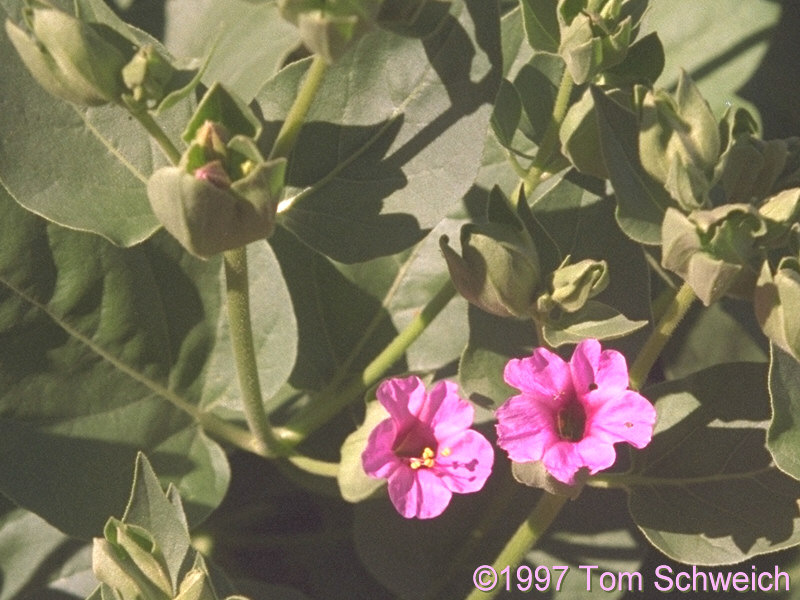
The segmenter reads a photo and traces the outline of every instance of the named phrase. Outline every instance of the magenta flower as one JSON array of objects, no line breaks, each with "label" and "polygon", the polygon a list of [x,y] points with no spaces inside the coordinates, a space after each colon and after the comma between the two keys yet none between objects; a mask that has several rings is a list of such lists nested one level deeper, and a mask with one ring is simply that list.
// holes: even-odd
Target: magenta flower
[{"label": "magenta flower", "polygon": [[491,472],[494,456],[490,443],[479,433],[470,429],[475,414],[472,405],[459,397],[456,384],[446,381],[439,382],[428,394],[418,376],[385,380],[377,389],[377,397],[391,417],[379,423],[371,433],[362,456],[362,466],[370,477],[388,479],[388,490],[391,501],[399,513],[406,518],[432,518],[441,514],[450,502],[453,493],[468,493],[480,490]]},{"label": "magenta flower", "polygon": [[519,389],[522,393],[511,398],[496,411],[498,443],[514,462],[542,461],[548,472],[559,481],[571,485],[575,483],[575,474],[585,466],[591,474],[612,466],[616,458],[614,443],[627,442],[640,449],[650,442],[656,418],[655,409],[649,401],[638,393],[628,389],[628,372],[624,356],[615,350],[602,350],[598,340],[588,339],[578,344],[568,364],[546,348],[536,348],[531,357],[509,360],[504,372],[504,379],[510,385]]}]

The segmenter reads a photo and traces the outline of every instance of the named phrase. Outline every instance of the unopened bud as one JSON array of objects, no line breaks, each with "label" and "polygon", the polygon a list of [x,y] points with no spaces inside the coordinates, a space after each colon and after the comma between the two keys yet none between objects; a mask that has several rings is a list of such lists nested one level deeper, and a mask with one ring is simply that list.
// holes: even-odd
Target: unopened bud
[{"label": "unopened bud", "polygon": [[134,44],[104,24],[84,22],[56,8],[43,0],[31,0],[23,12],[30,34],[9,20],[6,21],[6,30],[19,55],[32,75],[49,93],[75,104],[93,106],[119,101],[125,89],[120,72],[134,53]]}]

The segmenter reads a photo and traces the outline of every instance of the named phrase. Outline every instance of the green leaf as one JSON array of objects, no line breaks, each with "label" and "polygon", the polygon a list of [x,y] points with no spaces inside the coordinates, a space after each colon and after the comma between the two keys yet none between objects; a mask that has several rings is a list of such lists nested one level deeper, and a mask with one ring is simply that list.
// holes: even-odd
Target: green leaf
[{"label": "green leaf", "polygon": [[662,186],[643,170],[638,151],[638,126],[635,115],[612,100],[595,87],[591,88],[597,114],[603,157],[618,204],[617,219],[621,228],[632,239],[643,244],[659,244],[661,239],[661,225],[665,211],[672,201]]},{"label": "green leaf", "polygon": [[781,14],[780,4],[764,0],[741,2],[737,0],[724,0],[711,4],[701,2],[687,3],[680,0],[661,0],[650,4],[645,23],[647,31],[656,31],[663,44],[666,62],[660,86],[673,88],[677,83],[680,68],[686,69],[696,83],[718,117],[731,103],[742,104],[736,94],[762,61],[767,49],[772,29],[776,26]]},{"label": "green leaf", "polygon": [[[443,234],[456,235],[463,220],[445,219],[413,250],[361,263],[347,264],[336,263],[314,252],[280,228],[270,240],[287,280],[299,327],[299,342],[297,363],[291,377],[291,384],[297,388],[318,390],[334,377],[359,373],[419,312],[450,279],[437,239]],[[420,371],[435,370],[455,361],[466,342],[466,301],[454,297],[408,350],[399,368]]]},{"label": "green leaf", "polygon": [[244,0],[217,0],[200,4],[194,0],[173,0],[165,4],[166,22],[164,37],[167,48],[178,57],[203,57],[213,50],[208,67],[202,78],[207,87],[216,82],[224,83],[248,103],[270,77],[274,75],[292,50],[299,42],[296,28],[280,17],[274,0],[255,2]]},{"label": "green leaf", "polygon": [[772,407],[772,416],[767,435],[767,446],[778,467],[784,472],[796,479],[800,479],[800,457],[797,450],[800,445],[800,364],[790,355],[773,344],[771,348],[771,356],[769,376],[769,390]]},{"label": "green leaf", "polygon": [[556,96],[565,66],[563,61],[560,57],[546,54],[540,54],[533,57],[530,61],[519,70],[513,82],[521,99],[525,117],[520,127],[523,133],[532,141],[540,143],[545,132],[551,121]]},{"label": "green leaf", "polygon": [[[421,40],[379,31],[365,36],[354,49],[328,70],[295,146],[286,184],[294,186],[291,207],[282,214],[282,224],[310,246],[342,262],[360,262],[378,256],[396,253],[422,239],[429,229],[453,209],[470,186],[477,171],[493,103],[500,81],[499,17],[495,3],[466,3],[456,0],[434,35]],[[309,63],[302,61],[285,68],[261,90],[258,99],[265,120],[275,122],[283,120]]]},{"label": "green leaf", "polygon": [[655,404],[658,415],[654,438],[646,449],[636,454],[632,474],[623,478],[630,492],[629,505],[633,518],[649,540],[664,554],[687,564],[719,565],[738,563],[756,555],[800,544],[800,521],[796,500],[800,491],[800,483],[791,479],[774,466],[765,446],[766,422],[769,415],[765,364],[729,363],[710,368],[682,380],[657,385],[644,392]]},{"label": "green leaf", "polygon": [[[380,296],[383,304],[389,312],[391,321],[397,331],[401,331],[418,315],[420,311],[450,279],[446,264],[441,254],[438,242],[440,235],[456,235],[462,220],[446,218],[436,225],[428,236],[414,248],[405,261],[399,265],[391,286]],[[406,352],[407,368],[412,371],[431,371],[444,367],[457,359],[467,341],[467,302],[457,295],[438,315]],[[377,278],[378,265],[362,276],[360,281]]]},{"label": "green leaf", "polygon": [[501,17],[501,37],[503,68],[503,77],[511,77],[515,75],[521,65],[526,64],[532,56],[533,50],[525,41],[526,36],[523,25],[520,7],[518,6]]},{"label": "green leaf", "polygon": [[5,341],[0,349],[0,452],[16,460],[0,462],[0,490],[19,505],[32,510],[68,534],[86,538],[97,535],[109,515],[122,513],[137,451],[146,450],[157,468],[182,491],[190,521],[197,522],[218,505],[228,485],[229,469],[223,450],[206,436],[191,413],[203,383],[202,370],[214,330],[204,319],[218,315],[215,284],[209,294],[194,281],[217,282],[219,263],[203,263],[189,258],[168,239],[129,250],[118,249],[99,238],[49,225],[15,205],[6,195],[0,198],[3,246],[0,256],[0,333]]},{"label": "green leaf", "polygon": [[40,591],[47,586],[50,580],[58,576],[58,570],[83,547],[82,543],[72,540],[36,515],[22,509],[14,509],[0,517],[0,563],[3,573],[2,587],[0,589],[0,600],[12,600],[20,597],[25,589],[25,596],[35,589]]},{"label": "green leaf", "polygon": [[523,22],[528,44],[535,50],[544,52],[557,53],[560,41],[560,35],[556,9],[556,3],[549,0],[520,0]]},{"label": "green leaf", "polygon": [[519,95],[514,85],[504,79],[501,83],[496,100],[491,120],[491,126],[499,142],[504,146],[510,148],[512,145],[513,138],[519,124],[522,112],[522,106]]},{"label": "green leaf", "polygon": [[468,311],[469,317],[469,339],[459,361],[459,382],[465,394],[476,404],[489,408],[496,408],[515,393],[515,390],[506,384],[503,378],[503,370],[510,357],[530,354],[535,344],[535,333],[532,321],[520,321],[515,319],[503,318],[487,313],[476,307],[470,306]]},{"label": "green leaf", "polygon": [[351,434],[346,438],[342,446],[340,467],[337,480],[342,497],[349,502],[359,502],[368,498],[385,485],[387,480],[369,477],[364,471],[361,456],[366,447],[368,439],[371,433],[378,424],[389,417],[388,411],[377,400],[368,403],[363,423]]},{"label": "green leaf", "polygon": [[[0,150],[0,181],[15,199],[28,210],[70,228],[98,233],[118,245],[131,246],[153,235],[159,225],[147,201],[144,185],[153,168],[167,163],[159,149],[139,125],[126,112],[115,106],[83,108],[53,98],[36,83],[19,60],[5,35],[0,37],[0,54],[9,58],[0,62],[0,79],[5,83],[0,89],[0,136],[4,140]],[[159,122],[176,139],[191,110],[190,101],[186,100],[173,107]],[[2,7],[14,18],[20,1],[5,0]]]},{"label": "green leaf", "polygon": [[632,321],[614,308],[600,302],[589,300],[581,310],[575,313],[566,314],[556,322],[544,325],[544,337],[551,346],[556,347],[565,344],[576,344],[584,339],[593,338],[600,340],[605,340],[623,337],[647,325],[647,320]]},{"label": "green leaf", "polygon": [[590,89],[587,88],[579,100],[570,106],[560,128],[559,135],[562,145],[562,152],[580,172],[602,179],[607,179],[608,175],[601,150],[601,141],[596,112]]},{"label": "green leaf", "polygon": [[[690,312],[673,336],[662,354],[662,367],[667,379],[678,379],[717,364],[736,362],[768,362],[768,356],[759,344],[763,337],[757,325],[753,323],[752,306],[729,302],[723,299],[713,305]],[[719,340],[724,343],[709,343],[709,340]]]},{"label": "green leaf", "polygon": [[[309,248],[283,229],[278,228],[269,242],[285,275],[298,326],[297,362],[289,380],[294,389],[319,390],[342,368],[357,372],[365,366],[377,352],[390,341],[396,333],[378,299],[350,281],[328,260]],[[385,281],[385,277],[372,283],[379,286]],[[382,259],[389,263],[397,259],[393,258]],[[376,268],[373,273],[381,272]]]},{"label": "green leaf", "polygon": [[612,83],[616,87],[641,83],[651,86],[663,72],[665,61],[664,49],[657,32],[652,32],[639,39],[631,45],[624,61],[604,72],[603,76],[607,84]]}]

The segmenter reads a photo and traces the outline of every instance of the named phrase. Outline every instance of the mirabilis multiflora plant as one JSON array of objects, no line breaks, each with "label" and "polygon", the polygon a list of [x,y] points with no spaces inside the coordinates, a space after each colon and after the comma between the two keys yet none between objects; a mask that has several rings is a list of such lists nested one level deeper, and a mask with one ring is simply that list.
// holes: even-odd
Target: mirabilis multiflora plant
[{"label": "mirabilis multiflora plant", "polygon": [[[8,0],[0,75],[0,170],[3,241],[0,258],[0,492],[7,498],[0,540],[9,567],[0,598],[52,589],[78,597],[160,598],[329,597],[333,580],[344,597],[467,597],[474,566],[538,561],[537,566],[582,564],[588,545],[608,569],[638,570],[650,544],[679,562],[720,566],[799,545],[796,386],[800,365],[800,242],[800,145],[797,138],[762,140],[757,116],[730,94],[709,104],[702,69],[661,73],[677,45],[658,36],[658,9],[644,0],[580,0],[497,2],[418,0],[293,0],[216,3],[225,20],[207,6],[171,4],[166,44],[121,21],[99,0]],[[289,566],[332,563],[321,584],[275,567],[275,556]],[[272,554],[247,581],[227,581],[215,561],[237,576],[267,545]],[[774,12],[737,3],[755,32],[775,21]],[[17,541],[17,531],[63,553],[32,555]],[[730,30],[739,13],[696,3]],[[246,453],[260,466],[230,475]],[[297,516],[277,532],[272,514]],[[177,61],[167,48],[181,49],[193,59]]]}]

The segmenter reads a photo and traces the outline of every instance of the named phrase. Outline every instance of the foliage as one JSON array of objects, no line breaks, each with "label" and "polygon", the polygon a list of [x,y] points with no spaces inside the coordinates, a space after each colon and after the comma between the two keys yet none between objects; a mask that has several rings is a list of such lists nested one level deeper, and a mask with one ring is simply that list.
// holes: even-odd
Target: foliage
[{"label": "foliage", "polygon": [[[531,587],[567,569],[560,593],[579,599],[605,583],[603,571],[641,573],[650,588],[656,564],[736,566],[749,575],[764,555],[790,573],[800,539],[800,143],[788,127],[780,139],[762,140],[757,107],[737,96],[764,56],[779,20],[780,5],[768,1],[700,3],[636,0],[233,0],[149,2],[148,33],[121,19],[147,13],[144,0],[0,0],[6,30],[0,37],[0,561],[0,597],[215,600],[225,598],[482,598],[475,567],[493,564],[499,578],[492,595],[528,577]],[[628,451],[618,444],[612,470],[555,479],[542,461],[512,463],[497,447],[496,410],[517,393],[502,377],[510,359],[571,356],[572,346],[590,338],[613,350],[591,364],[598,374],[565,425],[561,411],[544,433],[579,443],[597,384],[614,380],[610,396],[651,401],[658,416],[649,446]],[[495,464],[487,481],[455,481],[474,467],[463,450],[444,468],[456,420],[474,412],[482,465]],[[415,391],[399,394],[391,417],[376,399],[378,384],[390,376],[431,390],[431,414],[414,414]],[[422,486],[439,460],[439,485],[398,492],[396,480]],[[558,401],[561,388],[531,383],[525,391],[535,403],[542,388]],[[424,492],[434,511],[411,506]]]}]

